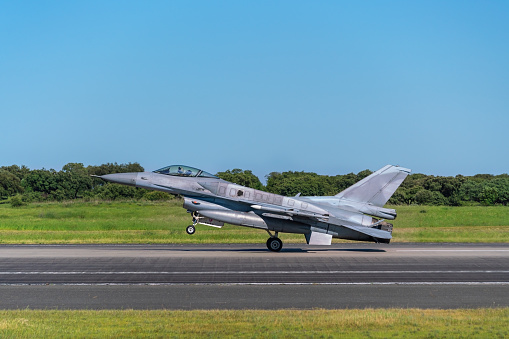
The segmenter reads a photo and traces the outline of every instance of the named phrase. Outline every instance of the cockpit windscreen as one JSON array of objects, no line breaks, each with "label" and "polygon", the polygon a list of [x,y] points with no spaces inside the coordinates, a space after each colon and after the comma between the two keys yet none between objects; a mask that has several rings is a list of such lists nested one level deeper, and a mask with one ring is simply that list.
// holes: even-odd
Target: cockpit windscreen
[{"label": "cockpit windscreen", "polygon": [[153,171],[156,173],[174,176],[191,177],[202,177],[217,178],[217,177],[209,173],[196,168],[182,165],[172,165]]}]

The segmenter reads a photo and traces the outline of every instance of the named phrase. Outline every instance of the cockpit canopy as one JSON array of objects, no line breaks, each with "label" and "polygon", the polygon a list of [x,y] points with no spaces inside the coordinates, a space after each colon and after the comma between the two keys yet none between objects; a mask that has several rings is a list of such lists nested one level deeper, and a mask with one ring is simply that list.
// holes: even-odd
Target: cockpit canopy
[{"label": "cockpit canopy", "polygon": [[174,176],[191,177],[200,177],[217,178],[217,177],[209,173],[196,168],[191,167],[182,165],[172,165],[153,171],[156,173]]}]

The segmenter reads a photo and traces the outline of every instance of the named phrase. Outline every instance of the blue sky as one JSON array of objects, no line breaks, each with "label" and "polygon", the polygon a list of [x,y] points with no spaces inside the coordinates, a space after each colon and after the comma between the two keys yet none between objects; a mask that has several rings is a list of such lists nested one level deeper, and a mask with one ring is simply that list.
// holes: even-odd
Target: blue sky
[{"label": "blue sky", "polygon": [[16,164],[36,168],[60,168],[71,161],[93,166],[108,162],[138,162],[149,171],[171,164],[188,164],[214,173],[232,168],[250,169],[261,178],[273,171],[307,171],[331,175],[377,169],[386,164],[398,164],[426,174],[446,175],[509,172],[509,1],[105,1],[45,1],[1,2],[0,12],[0,166]]}]

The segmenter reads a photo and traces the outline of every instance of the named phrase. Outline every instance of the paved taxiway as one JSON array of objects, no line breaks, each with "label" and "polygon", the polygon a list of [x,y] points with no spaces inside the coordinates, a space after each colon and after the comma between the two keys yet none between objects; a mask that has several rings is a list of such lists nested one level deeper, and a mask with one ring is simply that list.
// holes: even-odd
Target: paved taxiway
[{"label": "paved taxiway", "polygon": [[354,244],[336,244],[330,247],[314,247],[303,245],[286,245],[281,253],[268,252],[263,244],[235,245],[124,245],[0,246],[0,309],[31,308],[91,309],[120,309],[125,308],[148,309],[167,309],[255,308],[260,309],[293,308],[416,307],[435,308],[484,307],[509,306],[509,244]]}]

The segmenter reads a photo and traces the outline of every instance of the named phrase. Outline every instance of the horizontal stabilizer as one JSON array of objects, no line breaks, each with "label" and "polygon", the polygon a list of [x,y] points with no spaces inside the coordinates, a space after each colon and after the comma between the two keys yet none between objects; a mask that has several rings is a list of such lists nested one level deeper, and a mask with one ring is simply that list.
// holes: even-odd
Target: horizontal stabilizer
[{"label": "horizontal stabilizer", "polygon": [[373,173],[367,177],[336,195],[336,197],[357,202],[365,203],[380,207],[383,207],[401,184],[406,177],[410,174],[411,170],[396,166],[388,165]]},{"label": "horizontal stabilizer", "polygon": [[388,240],[392,239],[392,235],[391,233],[387,231],[369,227],[363,226],[358,226],[348,225],[342,224],[341,226],[352,230],[363,234],[367,235],[376,239],[383,239]]}]

